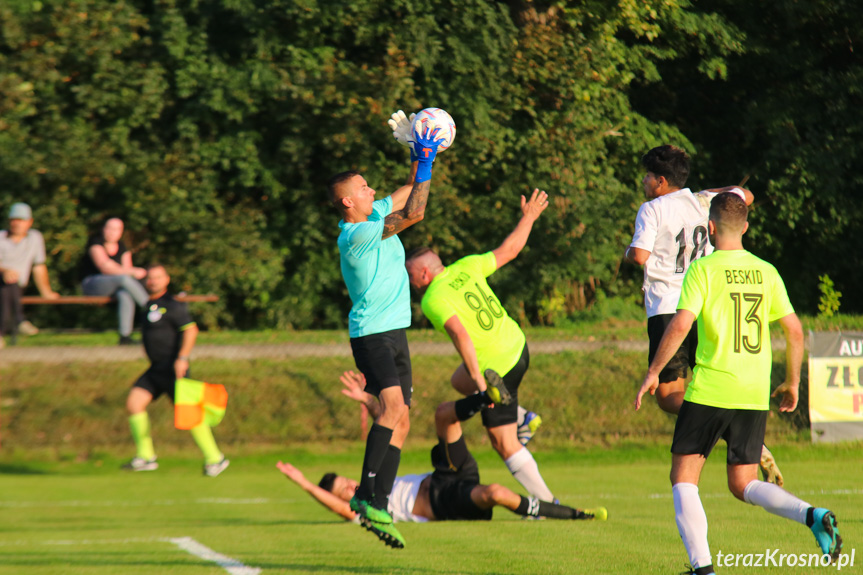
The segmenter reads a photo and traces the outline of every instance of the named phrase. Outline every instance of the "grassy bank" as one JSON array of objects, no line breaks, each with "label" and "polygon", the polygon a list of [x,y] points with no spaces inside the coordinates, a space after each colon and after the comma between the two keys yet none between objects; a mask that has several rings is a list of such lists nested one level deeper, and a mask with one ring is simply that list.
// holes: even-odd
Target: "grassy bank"
[{"label": "grassy bank", "polygon": [[[96,363],[77,362],[55,365],[17,364],[5,373],[0,389],[0,430],[3,452],[31,449],[53,451],[56,458],[87,458],[93,449],[127,449],[130,442],[124,405],[128,388],[148,365],[143,361]],[[349,357],[332,358],[299,358],[291,360],[204,360],[193,364],[193,377],[226,385],[231,398],[225,419],[215,432],[223,445],[300,445],[310,442],[353,441],[361,437],[360,407],[340,393],[339,372],[355,367]],[[608,347],[595,352],[535,355],[519,393],[521,404],[543,416],[543,425],[532,446],[536,449],[574,447],[667,444],[673,429],[674,419],[660,411],[652,400],[637,414],[631,404],[643,374],[645,359],[641,353],[624,352]],[[456,356],[419,356],[414,358],[414,391],[411,414],[413,440],[433,441],[433,414],[439,402],[457,398],[448,381],[457,363]],[[157,448],[179,448],[190,445],[188,434],[174,430],[170,404],[164,397],[150,408]],[[795,418],[773,412],[767,430],[773,441],[793,441],[807,436]],[[478,419],[465,425],[468,438],[479,446],[487,441]],[[774,385],[779,383],[783,369],[781,355],[777,353]]]}]

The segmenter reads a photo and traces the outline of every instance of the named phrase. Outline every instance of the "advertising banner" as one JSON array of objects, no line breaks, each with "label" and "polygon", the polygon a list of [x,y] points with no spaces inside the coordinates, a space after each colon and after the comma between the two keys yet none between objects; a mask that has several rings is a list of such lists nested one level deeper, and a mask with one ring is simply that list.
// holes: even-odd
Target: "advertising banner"
[{"label": "advertising banner", "polygon": [[813,442],[833,442],[846,440],[863,439],[863,332],[810,332],[809,377],[809,412]]}]

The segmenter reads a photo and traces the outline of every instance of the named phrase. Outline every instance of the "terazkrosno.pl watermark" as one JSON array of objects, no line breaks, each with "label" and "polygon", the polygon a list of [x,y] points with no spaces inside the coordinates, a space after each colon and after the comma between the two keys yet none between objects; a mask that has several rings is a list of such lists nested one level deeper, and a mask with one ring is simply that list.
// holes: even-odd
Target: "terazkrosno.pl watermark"
[{"label": "terazkrosno.pl watermark", "polygon": [[778,549],[765,549],[765,553],[724,553],[720,550],[716,556],[715,566],[720,567],[788,567],[793,568],[830,567],[840,570],[844,567],[853,567],[855,562],[856,549],[852,549],[850,554],[844,553],[839,555],[835,562],[831,562],[830,556],[813,553],[803,553],[795,554],[783,553]]}]

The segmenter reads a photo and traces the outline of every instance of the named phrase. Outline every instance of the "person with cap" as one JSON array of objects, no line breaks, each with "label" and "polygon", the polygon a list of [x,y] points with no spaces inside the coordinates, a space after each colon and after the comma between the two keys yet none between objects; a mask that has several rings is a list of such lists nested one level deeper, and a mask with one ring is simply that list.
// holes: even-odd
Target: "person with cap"
[{"label": "person with cap", "polygon": [[[46,252],[43,236],[38,230],[32,229],[33,219],[31,207],[27,203],[19,202],[12,205],[9,212],[9,229],[0,231],[0,337],[10,316],[17,322],[17,331],[25,335],[35,335],[39,330],[25,318],[21,301],[22,290],[28,285],[31,273],[41,296],[48,299],[60,298],[59,294],[51,289],[46,261]],[[4,341],[0,338],[0,348]]]}]

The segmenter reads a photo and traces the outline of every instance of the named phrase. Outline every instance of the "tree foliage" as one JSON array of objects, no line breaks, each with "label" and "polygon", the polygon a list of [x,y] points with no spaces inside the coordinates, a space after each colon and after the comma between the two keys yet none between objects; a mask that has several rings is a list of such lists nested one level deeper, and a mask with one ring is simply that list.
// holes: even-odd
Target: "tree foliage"
[{"label": "tree foliage", "polygon": [[[642,94],[634,96],[636,107],[655,120],[673,121],[693,142],[699,153],[695,164],[704,180],[735,183],[745,177],[757,196],[746,247],[775,264],[784,277],[794,305],[811,313],[817,311],[819,276],[828,273],[842,291],[853,291],[863,280],[863,267],[855,239],[863,235],[863,177],[859,168],[863,150],[863,28],[856,24],[863,20],[863,5],[849,0],[781,0],[765,3],[730,0],[712,0],[698,3],[699,9],[714,11],[738,26],[744,53],[727,59],[727,77],[720,81],[690,75],[691,58],[667,63],[662,67],[663,85],[644,86]],[[843,303],[843,309],[852,312],[863,311],[863,302],[852,298]]]},{"label": "tree foliage", "polygon": [[[766,70],[777,57],[768,41],[757,49],[746,46],[750,25],[733,8],[748,16],[749,8],[732,0],[695,5],[680,0],[604,1],[358,0],[347,4],[309,0],[133,1],[81,0],[26,2],[18,0],[0,7],[0,205],[26,199],[35,209],[38,227],[45,233],[55,277],[64,292],[77,290],[77,267],[88,235],[109,215],[125,219],[137,262],[157,260],[168,264],[180,289],[222,294],[219,305],[201,309],[208,324],[229,326],[342,327],[350,304],[338,270],[337,216],[324,199],[325,182],[333,173],[358,168],[382,197],[396,188],[407,175],[407,152],[393,141],[385,122],[391,112],[437,106],[449,110],[459,127],[454,147],[437,158],[426,220],[401,235],[406,246],[433,245],[446,261],[497,247],[518,219],[519,196],[536,187],[549,191],[554,203],[538,224],[523,256],[496,277],[496,289],[521,321],[552,323],[591,303],[598,292],[634,294],[636,269],[619,265],[641,197],[639,156],[650,147],[670,141],[688,146],[692,137],[707,160],[734,155],[734,138],[718,138],[711,148],[678,100],[638,100],[638,90],[661,89],[685,71],[696,87],[734,85],[738,66],[755,59]],[[800,153],[796,170],[782,170],[764,195],[786,194],[821,157]],[[787,125],[779,115],[760,109],[773,131],[752,137],[753,148]],[[763,225],[758,239],[767,246],[783,237],[777,226]],[[808,226],[814,216],[784,201],[797,226]],[[777,146],[763,161],[776,167],[785,157]],[[855,150],[847,149],[833,163],[850,162]],[[853,129],[835,145],[849,145]],[[845,218],[841,202],[829,202]],[[778,89],[772,97],[792,97]]]}]

